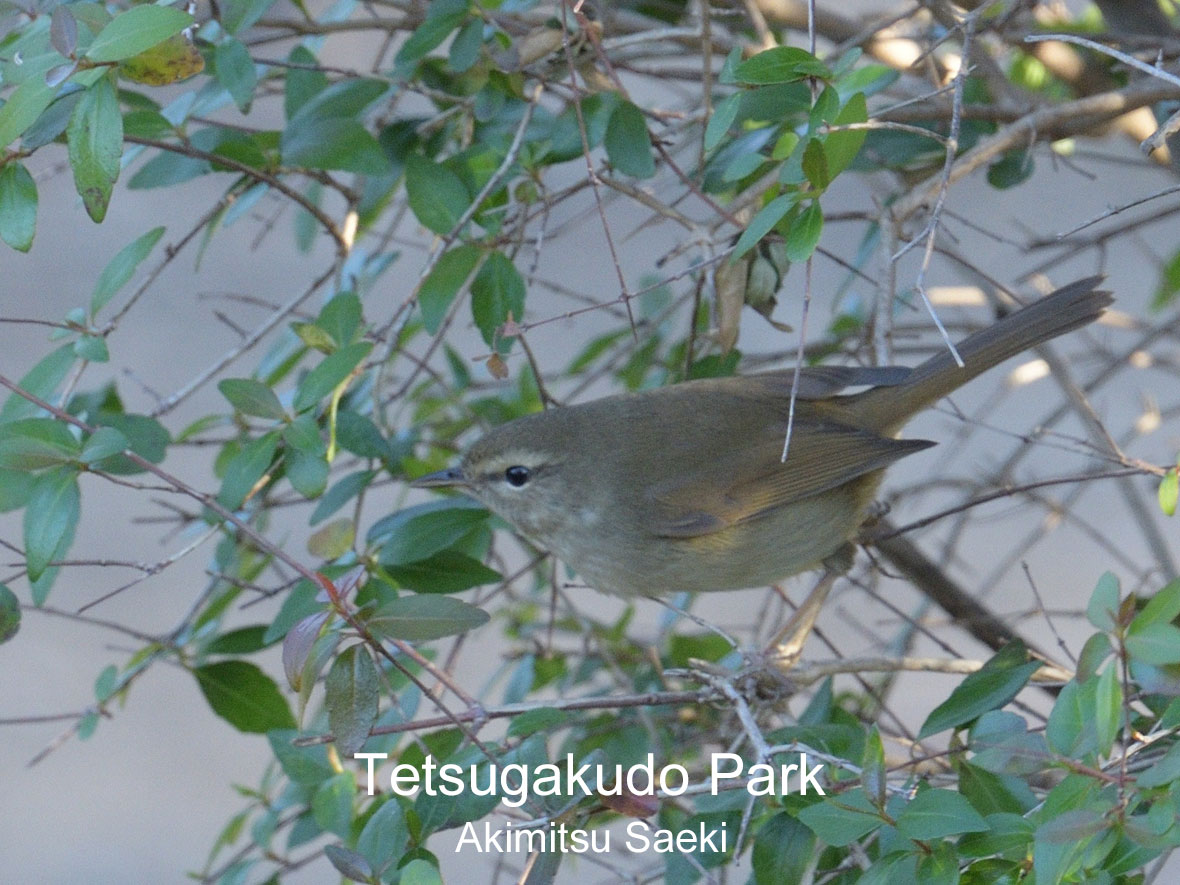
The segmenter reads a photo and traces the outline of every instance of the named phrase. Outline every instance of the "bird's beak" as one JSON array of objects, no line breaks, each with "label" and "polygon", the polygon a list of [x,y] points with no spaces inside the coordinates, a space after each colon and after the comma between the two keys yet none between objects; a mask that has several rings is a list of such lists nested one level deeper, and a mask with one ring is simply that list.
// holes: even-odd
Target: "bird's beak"
[{"label": "bird's beak", "polygon": [[446,469],[427,474],[417,478],[410,483],[411,487],[422,488],[464,486],[470,484],[459,466]]}]

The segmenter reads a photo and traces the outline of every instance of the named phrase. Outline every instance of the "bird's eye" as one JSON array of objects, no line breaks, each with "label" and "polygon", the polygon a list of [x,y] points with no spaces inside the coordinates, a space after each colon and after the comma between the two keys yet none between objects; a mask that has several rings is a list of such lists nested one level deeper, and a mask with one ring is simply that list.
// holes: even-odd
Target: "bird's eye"
[{"label": "bird's eye", "polygon": [[506,480],[511,486],[519,488],[525,485],[529,480],[531,476],[530,470],[526,467],[518,465],[507,467],[504,475]]}]

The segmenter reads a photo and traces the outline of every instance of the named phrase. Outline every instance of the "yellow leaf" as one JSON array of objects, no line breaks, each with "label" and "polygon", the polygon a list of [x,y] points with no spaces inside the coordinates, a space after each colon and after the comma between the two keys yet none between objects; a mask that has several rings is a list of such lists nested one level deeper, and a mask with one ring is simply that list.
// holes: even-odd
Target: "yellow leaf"
[{"label": "yellow leaf", "polygon": [[126,78],[135,82],[156,86],[168,85],[200,73],[204,68],[204,59],[188,37],[183,34],[178,34],[141,53],[122,61],[118,66],[119,73]]}]

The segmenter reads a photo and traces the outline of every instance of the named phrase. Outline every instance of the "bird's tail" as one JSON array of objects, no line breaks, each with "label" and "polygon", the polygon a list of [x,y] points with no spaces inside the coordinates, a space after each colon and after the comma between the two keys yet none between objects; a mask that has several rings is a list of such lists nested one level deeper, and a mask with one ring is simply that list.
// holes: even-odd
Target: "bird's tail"
[{"label": "bird's tail", "polygon": [[909,418],[987,370],[1022,352],[1094,321],[1113,300],[1109,292],[1096,288],[1104,277],[1094,276],[1073,282],[1010,314],[992,325],[969,336],[956,346],[965,365],[959,367],[950,352],[945,349],[913,369],[904,382],[896,386],[874,388],[857,396],[854,407],[866,425],[891,430],[899,429]]}]

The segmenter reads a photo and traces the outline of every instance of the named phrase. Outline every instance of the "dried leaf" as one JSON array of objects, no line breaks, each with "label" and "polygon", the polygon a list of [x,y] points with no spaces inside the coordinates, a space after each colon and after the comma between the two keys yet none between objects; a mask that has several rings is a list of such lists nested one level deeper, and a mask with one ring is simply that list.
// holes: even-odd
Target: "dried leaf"
[{"label": "dried leaf", "polygon": [[508,368],[502,357],[498,354],[492,354],[486,361],[486,365],[489,372],[496,380],[504,380],[508,378],[509,374]]}]

